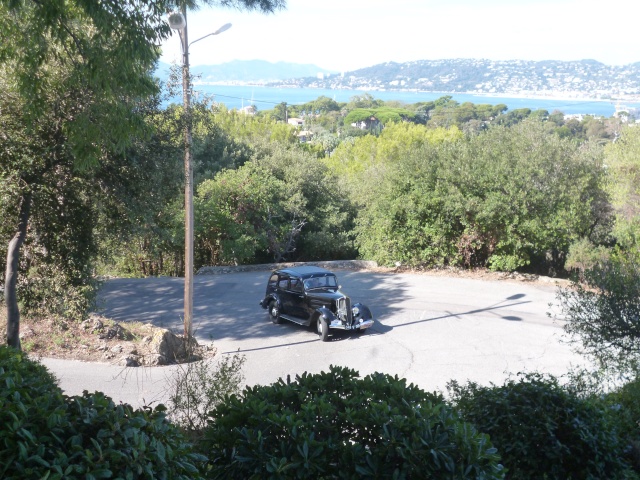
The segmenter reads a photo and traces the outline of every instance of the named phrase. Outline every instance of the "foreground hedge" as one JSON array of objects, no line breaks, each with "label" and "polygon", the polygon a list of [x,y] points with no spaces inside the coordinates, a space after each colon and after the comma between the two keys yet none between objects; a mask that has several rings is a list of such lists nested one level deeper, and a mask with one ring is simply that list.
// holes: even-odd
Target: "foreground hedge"
[{"label": "foreground hedge", "polygon": [[202,479],[198,467],[207,459],[193,452],[178,430],[166,420],[164,407],[135,409],[125,404],[115,405],[111,399],[100,392],[67,398],[55,383],[55,378],[41,365],[30,360],[23,354],[8,347],[0,347],[0,479],[79,479],[112,478],[145,479]]},{"label": "foreground hedge", "polygon": [[312,375],[304,374],[291,383],[281,380],[269,386],[247,387],[240,398],[233,397],[214,411],[201,448],[208,453],[211,460],[210,478],[340,478],[344,479],[379,478],[503,479],[503,470],[496,452],[487,436],[479,433],[469,424],[463,422],[443,401],[441,396],[427,393],[399,378],[377,373],[360,379],[357,372],[346,368],[331,367],[329,372]]},{"label": "foreground hedge", "polygon": [[478,430],[490,435],[492,441],[499,451],[508,474],[507,479],[522,479],[543,478],[551,480],[584,479],[612,479],[635,478],[623,459],[625,447],[621,442],[607,411],[602,403],[579,398],[560,386],[555,378],[530,373],[516,380],[508,380],[501,386],[484,387],[472,382],[463,386],[453,382],[449,385],[453,401],[465,420],[474,424]]}]

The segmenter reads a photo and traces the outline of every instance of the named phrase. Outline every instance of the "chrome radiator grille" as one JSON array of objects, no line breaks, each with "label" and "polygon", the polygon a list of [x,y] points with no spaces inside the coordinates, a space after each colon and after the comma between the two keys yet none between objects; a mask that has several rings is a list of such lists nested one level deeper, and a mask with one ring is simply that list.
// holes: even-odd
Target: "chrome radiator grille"
[{"label": "chrome radiator grille", "polygon": [[350,325],[352,322],[352,312],[350,299],[347,297],[341,298],[336,301],[337,315],[343,322]]}]

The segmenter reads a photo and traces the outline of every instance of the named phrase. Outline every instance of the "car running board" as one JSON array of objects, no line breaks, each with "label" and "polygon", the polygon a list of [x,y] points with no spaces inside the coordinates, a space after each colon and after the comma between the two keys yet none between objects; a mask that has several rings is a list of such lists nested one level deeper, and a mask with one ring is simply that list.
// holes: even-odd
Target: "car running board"
[{"label": "car running board", "polygon": [[305,322],[304,320],[300,319],[299,318],[281,314],[279,318],[284,319],[303,326],[310,326],[312,322]]}]

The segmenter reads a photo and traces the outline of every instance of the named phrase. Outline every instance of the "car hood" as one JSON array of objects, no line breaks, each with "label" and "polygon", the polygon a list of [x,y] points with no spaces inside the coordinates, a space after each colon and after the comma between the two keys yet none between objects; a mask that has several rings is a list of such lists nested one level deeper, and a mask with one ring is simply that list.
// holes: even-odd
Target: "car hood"
[{"label": "car hood", "polygon": [[347,297],[342,292],[338,291],[333,292],[328,290],[314,290],[307,293],[307,296],[310,298],[318,299],[326,301],[330,301],[335,300]]}]

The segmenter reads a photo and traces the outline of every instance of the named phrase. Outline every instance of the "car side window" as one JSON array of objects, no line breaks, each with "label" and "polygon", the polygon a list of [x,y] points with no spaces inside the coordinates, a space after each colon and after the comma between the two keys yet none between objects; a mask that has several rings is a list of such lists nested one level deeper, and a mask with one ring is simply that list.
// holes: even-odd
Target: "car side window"
[{"label": "car side window", "polygon": [[278,288],[283,289],[288,289],[289,278],[287,277],[280,277],[278,284]]},{"label": "car side window", "polygon": [[290,290],[298,292],[302,292],[303,288],[302,280],[298,278],[291,278],[290,285]]},{"label": "car side window", "polygon": [[270,277],[268,284],[269,287],[274,288],[276,287],[278,280],[278,276],[279,275],[275,274]]}]

